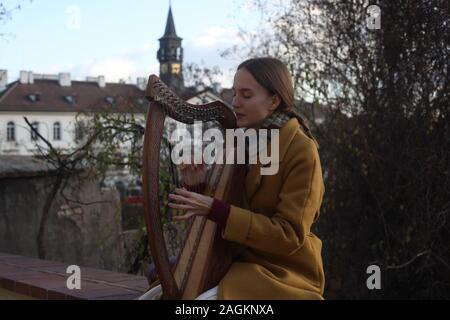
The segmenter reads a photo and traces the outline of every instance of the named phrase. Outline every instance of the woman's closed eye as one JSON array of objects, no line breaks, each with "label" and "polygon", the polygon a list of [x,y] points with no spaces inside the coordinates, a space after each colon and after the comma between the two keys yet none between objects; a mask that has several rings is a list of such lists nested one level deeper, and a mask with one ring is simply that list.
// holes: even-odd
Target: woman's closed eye
[{"label": "woman's closed eye", "polygon": [[[252,95],[246,94],[241,94],[240,96],[245,99],[249,99],[252,98]],[[238,95],[235,93],[233,93],[233,97],[235,97]]]},{"label": "woman's closed eye", "polygon": [[233,89],[233,94],[232,96],[233,98],[238,96],[238,95],[244,99],[248,99],[252,98],[252,94],[251,93],[248,89],[244,90],[239,90],[239,92]]}]

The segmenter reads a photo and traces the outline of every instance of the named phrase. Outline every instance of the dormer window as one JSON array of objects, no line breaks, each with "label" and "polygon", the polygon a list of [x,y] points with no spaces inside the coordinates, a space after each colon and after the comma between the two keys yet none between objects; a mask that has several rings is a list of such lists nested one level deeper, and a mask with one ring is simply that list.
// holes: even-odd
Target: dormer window
[{"label": "dormer window", "polygon": [[64,95],[64,100],[68,103],[72,105],[76,103],[76,99],[74,95],[66,95],[65,97]]},{"label": "dormer window", "polygon": [[29,101],[34,102],[39,102],[41,97],[41,94],[39,93],[31,93],[33,94],[28,94],[27,97]]},{"label": "dormer window", "polygon": [[112,104],[116,101],[115,100],[113,97],[109,96],[106,96],[108,97],[105,97],[105,101],[110,104]]}]

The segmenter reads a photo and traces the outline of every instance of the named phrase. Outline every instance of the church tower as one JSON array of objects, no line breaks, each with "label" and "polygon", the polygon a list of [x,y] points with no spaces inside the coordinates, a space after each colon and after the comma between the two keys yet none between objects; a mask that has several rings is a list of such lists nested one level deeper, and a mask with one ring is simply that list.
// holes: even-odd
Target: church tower
[{"label": "church tower", "polygon": [[169,6],[169,11],[164,36],[159,39],[160,43],[160,48],[157,53],[157,58],[160,63],[160,77],[162,81],[177,92],[180,93],[184,90],[184,82],[182,70],[183,54],[183,49],[181,45],[182,38],[178,37],[176,33],[174,21],[172,13],[171,6]]}]

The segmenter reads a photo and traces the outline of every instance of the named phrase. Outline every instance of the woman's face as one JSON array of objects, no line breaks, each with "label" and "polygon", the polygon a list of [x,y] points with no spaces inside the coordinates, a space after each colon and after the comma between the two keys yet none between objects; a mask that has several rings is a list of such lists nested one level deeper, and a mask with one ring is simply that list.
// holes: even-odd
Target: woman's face
[{"label": "woman's face", "polygon": [[269,115],[278,107],[280,100],[277,95],[271,96],[268,91],[257,82],[251,74],[244,67],[235,74],[233,87],[234,93],[232,104],[237,117],[237,123],[238,127],[256,128],[260,126],[266,117]]}]

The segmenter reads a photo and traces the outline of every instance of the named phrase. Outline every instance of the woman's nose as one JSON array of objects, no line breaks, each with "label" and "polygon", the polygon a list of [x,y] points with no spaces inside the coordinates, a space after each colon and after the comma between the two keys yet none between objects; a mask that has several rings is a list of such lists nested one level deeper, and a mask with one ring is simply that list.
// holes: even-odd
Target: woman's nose
[{"label": "woman's nose", "polygon": [[239,100],[235,95],[232,100],[232,104],[233,108],[237,108],[240,107]]}]

